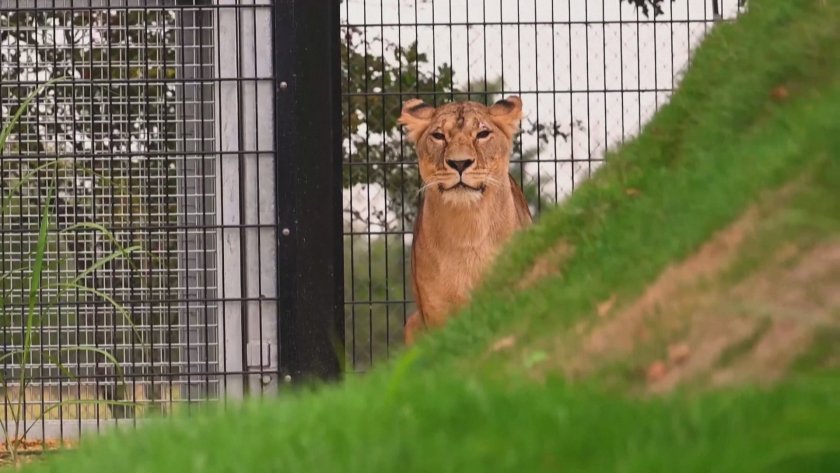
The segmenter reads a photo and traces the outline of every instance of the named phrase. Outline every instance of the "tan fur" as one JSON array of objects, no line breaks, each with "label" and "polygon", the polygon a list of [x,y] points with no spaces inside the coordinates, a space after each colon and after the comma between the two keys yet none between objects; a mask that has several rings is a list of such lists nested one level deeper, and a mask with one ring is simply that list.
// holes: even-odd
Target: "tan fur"
[{"label": "tan fur", "polygon": [[[416,99],[405,102],[399,122],[406,126],[408,139],[416,144],[424,195],[415,225],[412,252],[412,280],[418,311],[407,320],[405,331],[406,344],[411,345],[423,329],[442,326],[451,315],[469,301],[470,295],[505,243],[515,231],[531,223],[531,216],[523,193],[509,173],[510,155],[521,118],[521,100],[517,97],[509,97],[489,107],[473,102],[451,103],[435,108]],[[472,163],[459,173],[457,165],[463,166],[468,160]]]}]

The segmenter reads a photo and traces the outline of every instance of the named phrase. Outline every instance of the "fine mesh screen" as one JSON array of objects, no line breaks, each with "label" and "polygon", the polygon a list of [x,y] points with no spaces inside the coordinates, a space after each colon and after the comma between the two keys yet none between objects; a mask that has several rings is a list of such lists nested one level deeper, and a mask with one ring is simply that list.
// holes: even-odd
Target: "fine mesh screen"
[{"label": "fine mesh screen", "polygon": [[169,411],[196,401],[263,391],[276,383],[276,233],[272,102],[271,1],[3,1],[0,13],[0,122],[7,124],[29,93],[38,92],[8,135],[0,160],[0,304],[4,405],[0,418],[12,432],[35,428],[43,436],[64,436],[110,419],[139,418],[153,411]]}]

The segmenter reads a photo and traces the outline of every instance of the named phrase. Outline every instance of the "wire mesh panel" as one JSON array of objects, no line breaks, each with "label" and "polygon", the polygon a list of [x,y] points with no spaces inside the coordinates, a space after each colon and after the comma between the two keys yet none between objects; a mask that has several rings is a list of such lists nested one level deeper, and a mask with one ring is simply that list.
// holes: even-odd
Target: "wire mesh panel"
[{"label": "wire mesh panel", "polygon": [[342,104],[344,168],[344,216],[346,352],[349,369],[362,372],[402,343],[402,324],[413,309],[408,270],[412,223],[417,211],[419,179],[415,155],[396,122],[403,101],[416,96],[435,106],[451,100],[472,100],[488,104],[507,95],[520,95],[526,112],[512,158],[512,174],[520,183],[535,215],[564,199],[603,162],[605,155],[639,132],[651,115],[668,100],[699,41],[716,21],[734,18],[743,7],[738,0],[677,0],[673,1],[619,0],[576,1],[562,0],[342,0]]},{"label": "wire mesh panel", "polygon": [[36,94],[9,133],[0,155],[0,298],[3,408],[0,415],[5,434],[63,437],[119,419],[138,419],[152,412],[168,412],[196,401],[261,392],[276,385],[277,355],[276,214],[273,140],[272,1],[196,1],[2,0],[0,14],[0,123],[7,124],[27,95]]}]

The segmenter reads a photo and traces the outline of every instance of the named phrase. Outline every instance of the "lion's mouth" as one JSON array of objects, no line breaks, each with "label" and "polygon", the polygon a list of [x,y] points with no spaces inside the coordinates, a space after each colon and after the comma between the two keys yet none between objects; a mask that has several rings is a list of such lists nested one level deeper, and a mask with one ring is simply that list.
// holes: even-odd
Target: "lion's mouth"
[{"label": "lion's mouth", "polygon": [[447,188],[440,184],[439,187],[440,192],[447,192],[462,189],[469,191],[478,192],[484,192],[486,188],[485,184],[481,184],[480,186],[476,187],[471,186],[463,182],[460,182],[456,184]]}]

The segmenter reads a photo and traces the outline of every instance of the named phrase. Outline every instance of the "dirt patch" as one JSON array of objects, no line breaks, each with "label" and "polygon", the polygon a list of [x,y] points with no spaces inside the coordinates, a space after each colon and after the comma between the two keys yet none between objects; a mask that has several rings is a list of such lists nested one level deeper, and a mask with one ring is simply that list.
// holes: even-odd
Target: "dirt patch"
[{"label": "dirt patch", "polygon": [[781,377],[787,369],[807,348],[815,334],[821,328],[840,325],[840,240],[817,246],[803,254],[794,265],[757,274],[740,284],[733,292],[734,297],[746,301],[772,320],[772,324],[749,352],[729,365],[716,368],[712,373],[710,381],[714,385],[728,384],[744,379],[759,381],[773,381]]},{"label": "dirt patch", "polygon": [[[623,310],[592,327],[584,337],[582,344],[566,363],[565,370],[574,377],[590,372],[594,365],[602,364],[605,359],[615,358],[632,351],[638,342],[647,342],[651,336],[649,324],[652,315],[665,311],[672,312],[680,306],[703,304],[695,290],[690,290],[701,282],[717,274],[729,265],[756,224],[759,212],[755,209],[750,209],[735,222],[715,235],[694,254],[684,261],[668,268],[645,291],[642,296]],[[604,318],[603,302],[598,314]]]},{"label": "dirt patch", "polygon": [[653,392],[665,392],[671,390],[681,383],[698,378],[708,371],[721,357],[728,348],[745,340],[752,334],[756,327],[755,321],[740,317],[720,320],[706,317],[705,320],[713,321],[718,323],[705,323],[698,327],[692,327],[691,333],[680,343],[693,348],[680,364],[669,359],[661,361],[665,366],[665,373],[658,379],[648,379],[648,388]]},{"label": "dirt patch", "polygon": [[[649,393],[664,393],[684,384],[711,387],[748,382],[771,382],[785,375],[792,364],[808,350],[817,334],[834,329],[840,331],[840,239],[817,244],[766,239],[764,222],[779,215],[800,187],[797,181],[769,195],[711,238],[688,258],[665,269],[635,300],[625,301],[612,296],[596,305],[596,313],[577,324],[569,331],[549,339],[541,346],[552,355],[529,374],[540,380],[549,371],[563,371],[569,379],[598,376],[608,383],[629,381]],[[766,258],[762,259],[752,249],[769,243]]]},{"label": "dirt patch", "polygon": [[516,290],[523,290],[531,287],[541,280],[560,273],[561,267],[565,261],[569,259],[573,253],[573,247],[564,241],[561,241],[538,258],[521,280],[516,285]]},{"label": "dirt patch", "polygon": [[14,447],[15,455],[14,459],[5,442],[0,442],[0,470],[10,470],[13,468],[19,469],[24,465],[38,459],[46,452],[55,451],[60,449],[73,448],[75,444],[67,441],[51,440],[42,441],[38,440],[18,440]]},{"label": "dirt patch", "polygon": [[[584,350],[571,358],[568,370],[578,376],[594,373],[600,368],[619,359],[638,357],[640,379],[649,393],[666,393],[684,383],[714,387],[748,382],[769,383],[778,380],[808,348],[813,337],[821,329],[840,326],[840,241],[832,241],[804,250],[794,257],[786,250],[785,264],[769,263],[733,287],[684,285],[682,289],[662,292],[670,298],[658,300],[658,304],[638,308],[641,301],[651,303],[650,299],[642,298],[604,324],[593,327],[585,340]],[[645,327],[653,325],[663,326],[659,341],[644,337]],[[624,337],[612,344],[596,337]],[[646,349],[655,355],[637,356]],[[622,336],[619,327],[627,331]]]}]

